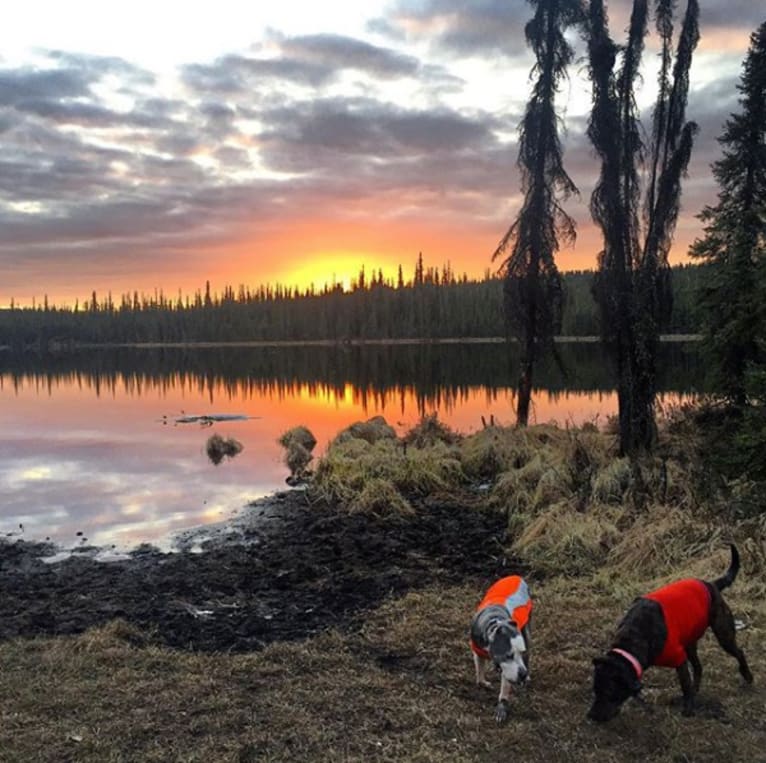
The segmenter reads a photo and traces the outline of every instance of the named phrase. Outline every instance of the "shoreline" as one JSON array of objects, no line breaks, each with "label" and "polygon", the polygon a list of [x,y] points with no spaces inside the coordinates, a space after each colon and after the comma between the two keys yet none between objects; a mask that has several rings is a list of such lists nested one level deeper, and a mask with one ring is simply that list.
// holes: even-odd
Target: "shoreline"
[{"label": "shoreline", "polygon": [[[134,349],[179,349],[289,347],[404,346],[474,344],[501,344],[508,341],[505,337],[491,336],[484,337],[403,338],[288,340],[250,340],[210,342],[206,341],[172,342],[132,342],[68,343],[51,340],[45,349],[49,352],[63,353],[72,351],[129,348]],[[593,344],[601,342],[601,337],[594,335],[563,335],[554,337],[554,342],[558,344]],[[660,343],[688,343],[702,341],[702,334],[664,334],[660,336]],[[2,345],[0,351],[14,352],[10,346]],[[21,352],[40,351],[39,347],[26,348]],[[514,338],[510,338],[511,343],[519,342]]]},{"label": "shoreline", "polygon": [[416,517],[383,519],[344,512],[327,504],[309,504],[304,491],[286,491],[255,501],[240,515],[211,527],[201,526],[183,532],[176,551],[165,552],[146,544],[109,561],[99,561],[88,546],[51,563],[44,560],[56,551],[54,545],[21,540],[0,542],[0,580],[5,593],[0,599],[0,641],[12,638],[73,635],[116,619],[126,620],[160,645],[196,651],[240,652],[257,650],[274,641],[302,639],[330,628],[351,628],[360,614],[387,599],[423,588],[439,579],[457,581],[476,579],[499,566],[493,551],[507,541],[505,516],[456,504],[422,501]]}]

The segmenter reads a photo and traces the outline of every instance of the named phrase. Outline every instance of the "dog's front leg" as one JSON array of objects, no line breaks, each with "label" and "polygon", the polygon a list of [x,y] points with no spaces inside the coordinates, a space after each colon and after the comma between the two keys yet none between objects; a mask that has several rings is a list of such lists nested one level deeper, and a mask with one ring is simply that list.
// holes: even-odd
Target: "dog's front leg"
[{"label": "dog's front leg", "polygon": [[480,686],[490,687],[491,685],[486,675],[486,668],[489,661],[480,657],[474,653],[473,655],[475,670],[476,684]]},{"label": "dog's front leg", "polygon": [[694,714],[694,686],[689,671],[689,662],[687,660],[676,669],[683,696],[683,715],[690,716]]},{"label": "dog's front leg", "polygon": [[498,724],[504,723],[507,720],[509,712],[509,701],[511,693],[511,684],[503,675],[501,678],[501,686],[496,709],[495,719]]}]

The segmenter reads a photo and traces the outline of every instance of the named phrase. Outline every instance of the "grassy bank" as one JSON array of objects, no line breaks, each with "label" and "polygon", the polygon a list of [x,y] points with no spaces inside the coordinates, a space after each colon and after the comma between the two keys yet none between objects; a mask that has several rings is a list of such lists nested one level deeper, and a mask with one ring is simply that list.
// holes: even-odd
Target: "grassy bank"
[{"label": "grassy bank", "polygon": [[[565,430],[547,426],[520,431],[491,426],[468,437],[450,431],[431,418],[401,438],[380,421],[362,423],[336,437],[312,475],[307,494],[342,506],[351,514],[365,512],[406,522],[422,500],[459,502],[467,512],[483,506],[508,518],[509,544],[497,554],[519,554],[529,567],[535,603],[531,686],[513,697],[511,722],[498,729],[493,721],[494,690],[475,688],[466,636],[468,620],[486,580],[432,586],[389,599],[349,627],[338,627],[298,643],[273,644],[253,654],[197,654],[156,647],[147,635],[120,621],[76,636],[0,643],[0,761],[177,761],[392,760],[423,761],[766,761],[763,677],[766,673],[766,520],[738,514],[731,497],[705,479],[691,432],[669,421],[657,457],[635,465],[615,458],[613,437],[589,427]],[[705,671],[697,716],[685,719],[674,701],[679,692],[674,671],[653,668],[645,675],[645,704],[630,702],[614,722],[600,727],[584,720],[590,697],[591,659],[606,648],[617,620],[635,595],[683,574],[716,577],[727,567],[729,540],[738,542],[743,569],[726,598],[745,627],[738,635],[755,675],[755,687],[743,689],[733,663],[708,634],[699,645]]]}]

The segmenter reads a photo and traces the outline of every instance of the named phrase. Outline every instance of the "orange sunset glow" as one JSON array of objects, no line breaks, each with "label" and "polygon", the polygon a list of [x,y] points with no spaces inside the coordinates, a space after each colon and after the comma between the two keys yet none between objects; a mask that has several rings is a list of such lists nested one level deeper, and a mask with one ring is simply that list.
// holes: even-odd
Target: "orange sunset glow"
[{"label": "orange sunset glow", "polygon": [[[325,3],[320,13],[294,0],[258,9],[228,0],[237,14],[216,16],[189,10],[183,36],[168,28],[172,14],[160,13],[152,33],[119,34],[83,0],[71,0],[68,14],[35,14],[21,5],[3,26],[5,59],[0,67],[0,107],[3,112],[3,172],[0,177],[0,307],[48,302],[72,305],[96,293],[193,294],[209,281],[214,289],[241,285],[350,286],[362,268],[395,279],[399,265],[408,280],[420,252],[427,267],[439,268],[449,262],[453,272],[477,279],[496,268],[490,256],[519,210],[522,197],[517,165],[519,126],[529,93],[529,74],[534,61],[522,34],[529,10],[522,2],[497,7],[465,4],[445,15],[438,2],[372,2],[350,11],[347,4]],[[687,115],[699,125],[670,261],[680,263],[702,227],[696,216],[717,197],[710,166],[721,154],[716,140],[728,115],[738,106],[736,85],[751,31],[763,20],[756,4],[706,3],[700,17],[701,40],[691,72]],[[598,170],[586,132],[591,90],[584,67],[574,67],[559,96],[565,168],[581,191],[564,205],[578,223],[578,243],[557,255],[561,271],[593,268],[601,243],[587,207]],[[656,76],[655,33],[648,36],[645,69],[637,99],[648,125]],[[628,15],[628,2],[609,3],[614,37],[620,40]],[[138,24],[138,12],[121,18],[121,31]],[[93,24],[71,22],[89,16]]]},{"label": "orange sunset glow", "polygon": [[[299,222],[287,237],[272,232],[261,238],[240,242],[220,251],[221,265],[210,278],[216,289],[226,284],[244,283],[248,285],[281,284],[305,289],[313,284],[317,289],[339,283],[346,290],[357,280],[362,266],[368,279],[380,269],[385,279],[395,284],[400,264],[405,282],[411,280],[418,255],[422,253],[425,266],[439,268],[448,263],[456,275],[467,274],[470,279],[482,279],[487,272],[496,273],[501,263],[490,258],[505,230],[502,225],[494,230],[488,224],[475,229],[436,223],[430,227],[393,221],[387,225],[379,224]],[[561,248],[556,258],[562,271],[595,269],[597,254],[603,245],[600,230],[589,221],[580,221],[576,246]],[[689,262],[688,248],[701,231],[695,221],[679,228],[670,257],[671,264]],[[192,291],[202,285],[185,274],[182,289]],[[345,246],[331,246],[333,242],[344,242]],[[580,202],[577,206],[582,215],[584,205]]]},{"label": "orange sunset glow", "polygon": [[[320,224],[299,225],[299,231],[294,239],[279,242],[285,258],[275,258],[270,269],[261,269],[263,261],[259,258],[259,271],[264,273],[268,281],[302,286],[331,284],[333,280],[346,286],[359,275],[360,269],[364,266],[367,277],[381,269],[385,278],[395,281],[399,264],[403,269],[405,280],[411,278],[414,266],[420,252],[428,265],[437,266],[450,262],[457,272],[466,272],[472,277],[481,277],[485,268],[489,267],[491,253],[496,237],[490,233],[461,230],[452,226],[430,227],[420,224],[409,224],[393,221],[386,224],[339,223],[324,230]],[[259,244],[259,252],[270,247]]]}]

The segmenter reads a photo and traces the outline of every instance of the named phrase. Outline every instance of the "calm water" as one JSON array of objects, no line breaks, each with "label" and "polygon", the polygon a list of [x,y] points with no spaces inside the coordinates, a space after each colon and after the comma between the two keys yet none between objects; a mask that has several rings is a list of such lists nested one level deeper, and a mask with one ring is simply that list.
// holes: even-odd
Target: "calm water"
[{"label": "calm water", "polygon": [[[69,548],[84,542],[128,547],[146,541],[166,546],[174,531],[231,517],[253,500],[285,487],[286,470],[276,438],[290,427],[303,423],[318,437],[318,452],[343,426],[381,413],[400,432],[414,425],[423,413],[437,412],[443,421],[465,433],[481,428],[481,415],[505,423],[513,422],[513,361],[502,344],[432,346],[213,348],[201,350],[108,350],[46,359],[0,355],[0,534],[39,540],[49,538]],[[553,364],[540,369],[532,411],[536,422],[602,422],[617,410],[607,365],[597,344],[562,345],[566,376]],[[667,405],[695,395],[702,375],[694,346],[664,346],[662,401]],[[206,455],[205,442],[213,433],[236,438],[245,447],[239,455],[214,466]],[[181,414],[240,414],[258,418],[201,427],[197,424],[171,424]]]}]

